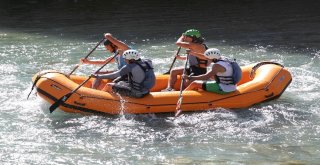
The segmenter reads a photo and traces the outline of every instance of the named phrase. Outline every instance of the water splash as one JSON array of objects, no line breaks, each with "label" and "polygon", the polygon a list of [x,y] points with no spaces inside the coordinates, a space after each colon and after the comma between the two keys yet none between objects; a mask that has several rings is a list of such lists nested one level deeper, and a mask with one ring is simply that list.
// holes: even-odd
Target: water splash
[{"label": "water splash", "polygon": [[[96,42],[67,40],[51,36],[6,33],[6,35],[0,35],[1,40],[0,59],[0,71],[2,75],[2,85],[0,85],[0,133],[1,153],[7,153],[1,156],[1,161],[7,163],[17,162],[28,164],[44,164],[49,161],[58,164],[127,164],[176,164],[181,163],[200,164],[229,163],[240,164],[250,159],[265,162],[287,162],[298,159],[305,160],[311,164],[318,164],[320,127],[319,96],[319,51],[294,53],[283,51],[275,51],[272,46],[232,46],[228,41],[221,43],[214,41],[207,43],[212,46],[219,46],[226,54],[237,58],[242,65],[249,64],[265,60],[272,60],[284,63],[286,68],[293,74],[293,82],[279,99],[235,111],[224,109],[218,109],[197,113],[185,113],[175,120],[173,114],[139,115],[129,115],[125,113],[125,99],[121,104],[119,116],[106,116],[73,114],[56,111],[51,115],[48,110],[49,105],[35,97],[25,100],[26,96],[30,89],[30,77],[39,70],[52,69],[68,72],[88,51]],[[143,57],[152,58],[157,72],[162,73],[168,70],[177,47],[167,37],[165,42],[144,39],[143,44],[136,42],[135,46],[143,53]],[[78,70],[77,74],[90,75],[96,66],[85,65]],[[107,56],[103,47],[99,47],[91,59],[103,59]],[[177,61],[176,66],[182,66],[181,61]],[[113,64],[107,68],[115,68]],[[8,38],[14,39],[8,42]]]}]

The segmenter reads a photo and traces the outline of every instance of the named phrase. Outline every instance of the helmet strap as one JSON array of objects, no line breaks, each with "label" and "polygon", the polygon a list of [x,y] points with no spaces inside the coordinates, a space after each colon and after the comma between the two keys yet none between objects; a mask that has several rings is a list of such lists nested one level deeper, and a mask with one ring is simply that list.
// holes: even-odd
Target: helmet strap
[{"label": "helmet strap", "polygon": [[218,59],[212,59],[213,63],[217,63],[218,61]]},{"label": "helmet strap", "polygon": [[194,43],[198,43],[202,44],[204,41],[204,39],[200,37],[201,38],[198,38],[194,36],[192,38],[192,42]]},{"label": "helmet strap", "polygon": [[130,58],[129,63],[133,63],[137,60],[132,59],[131,60]]}]

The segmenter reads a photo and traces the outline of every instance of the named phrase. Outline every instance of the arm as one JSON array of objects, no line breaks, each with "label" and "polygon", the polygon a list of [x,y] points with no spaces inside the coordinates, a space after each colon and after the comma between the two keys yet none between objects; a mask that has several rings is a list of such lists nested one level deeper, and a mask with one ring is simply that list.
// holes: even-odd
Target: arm
[{"label": "arm", "polygon": [[[182,35],[181,36],[176,42],[176,45],[180,47],[187,48],[185,49],[190,49],[191,45],[191,43],[187,42],[184,41],[184,37],[186,36]],[[180,56],[181,55],[176,55],[175,57],[180,60],[186,60],[186,57]]]},{"label": "arm", "polygon": [[201,52],[205,52],[206,49],[205,48],[202,44],[195,43],[189,42],[184,41],[184,37],[183,35],[177,40],[176,45],[187,49],[187,53],[191,53],[190,54],[195,56],[203,60],[209,60],[202,54],[204,53],[198,53]]},{"label": "arm", "polygon": [[209,60],[209,59],[205,57],[203,53],[195,52],[196,51],[192,51],[189,53],[203,60]]},{"label": "arm", "polygon": [[181,37],[176,41],[176,45],[180,47],[186,48],[190,48],[190,43],[189,42],[185,42],[184,40],[184,36],[182,34]]},{"label": "arm", "polygon": [[186,60],[186,56],[184,56],[176,55],[175,57],[180,60]]},{"label": "arm", "polygon": [[192,76],[188,79],[192,81],[197,80],[207,80],[211,77],[215,76],[216,74],[220,72],[224,72],[226,71],[225,68],[218,64],[214,64],[212,67],[212,70],[209,72],[208,72],[205,74],[197,76]]},{"label": "arm", "polygon": [[120,41],[112,36],[110,33],[107,33],[103,36],[105,36],[105,38],[115,45],[120,49],[124,51],[129,49],[129,46],[124,43],[125,42]]},{"label": "arm", "polygon": [[113,72],[109,74],[98,75],[96,74],[92,76],[100,79],[114,79],[120,76],[123,76],[129,74],[131,71],[131,67],[130,69],[129,65],[124,65],[126,66],[123,66],[120,70]]},{"label": "arm", "polygon": [[110,59],[111,61],[109,62],[114,62],[115,61],[113,57],[109,57],[105,60],[94,60],[82,59],[84,58],[80,59],[81,64],[82,63],[87,64],[102,65],[109,61]]},{"label": "arm", "polygon": [[186,42],[185,40],[185,36],[182,35],[176,42],[176,45],[180,47],[182,47],[188,49],[195,50],[197,45],[197,44],[190,42]]}]

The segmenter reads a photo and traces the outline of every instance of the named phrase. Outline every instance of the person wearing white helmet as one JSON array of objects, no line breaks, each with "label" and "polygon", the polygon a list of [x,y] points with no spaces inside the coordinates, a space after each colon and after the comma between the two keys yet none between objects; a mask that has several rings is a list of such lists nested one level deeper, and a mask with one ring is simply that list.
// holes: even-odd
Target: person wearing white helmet
[{"label": "person wearing white helmet", "polygon": [[216,48],[211,48],[207,50],[206,50],[204,54],[205,57],[212,60],[214,63],[211,70],[207,73],[203,75],[197,76],[183,76],[190,81],[194,81],[184,90],[195,90],[199,89],[220,94],[227,94],[236,90],[236,84],[240,81],[242,74],[241,68],[239,66],[236,62],[228,59],[221,56],[220,50]]},{"label": "person wearing white helmet", "polygon": [[[118,56],[114,57],[116,58],[110,57],[106,58],[108,59],[102,60],[89,60],[84,58],[80,59],[80,62],[86,64],[102,65],[109,61],[111,62],[115,62],[117,65],[118,70],[123,67],[126,63],[122,55],[125,50],[132,49],[127,44],[119,40],[114,37],[109,33],[105,33],[104,35],[105,39],[104,44],[105,49],[111,53],[113,53]],[[100,81],[95,81],[92,86],[92,88],[97,89],[100,83]],[[110,73],[115,71],[106,71],[104,72],[97,73],[99,74]],[[126,78],[121,78],[124,79]]]},{"label": "person wearing white helmet", "polygon": [[120,76],[127,76],[129,81],[121,81],[114,83],[109,83],[101,90],[109,92],[115,92],[120,94],[126,96],[137,98],[141,98],[148,94],[150,90],[155,84],[155,75],[153,70],[152,61],[150,60],[142,60],[138,51],[131,49],[124,51],[123,56],[127,64],[119,70],[112,73],[101,75],[97,74],[91,75],[99,79],[114,79]]},{"label": "person wearing white helmet", "polygon": [[[185,48],[187,51],[188,57],[188,62],[189,66],[186,70],[187,74],[190,75],[190,74],[197,75],[205,74],[207,71],[207,67],[211,62],[211,61],[204,57],[203,54],[208,47],[204,44],[204,40],[199,31],[195,29],[189,29],[181,35],[179,39],[176,41],[176,45],[180,47]],[[180,67],[179,68],[175,68],[171,70],[167,88],[162,91],[173,91],[173,87],[177,80],[177,76],[183,74],[184,67]],[[177,53],[176,58],[182,60],[186,60],[187,58],[182,56],[179,56]],[[196,54],[192,52],[198,52],[203,53],[201,54]]]}]

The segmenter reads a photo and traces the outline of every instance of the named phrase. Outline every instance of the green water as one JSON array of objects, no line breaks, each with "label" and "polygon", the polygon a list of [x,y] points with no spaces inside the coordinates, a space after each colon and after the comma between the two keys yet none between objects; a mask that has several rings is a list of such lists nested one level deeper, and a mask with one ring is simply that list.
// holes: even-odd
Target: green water
[{"label": "green water", "polygon": [[[198,2],[188,1],[143,1],[139,2],[123,1],[58,1],[33,1],[18,2],[4,1],[0,2],[0,72],[1,76],[0,93],[0,164],[291,164],[318,164],[320,160],[320,106],[320,61],[319,3],[315,1],[237,1],[202,1]],[[282,63],[292,74],[294,80],[279,99],[259,104],[249,108],[233,111],[222,109],[200,113],[187,113],[175,119],[169,114],[161,115],[134,115],[108,116],[67,114],[57,111],[53,114],[48,113],[48,105],[33,94],[26,100],[31,87],[31,77],[39,71],[49,69],[59,70],[68,73],[95,45],[101,39],[103,32],[110,32],[116,37],[141,51],[143,57],[152,59],[157,73],[167,72],[177,48],[174,44],[180,34],[190,27],[197,28],[204,34],[208,47],[217,47],[227,56],[237,58],[241,66],[266,60]],[[97,67],[83,64],[75,74],[90,75]],[[94,59],[102,59],[110,55],[101,46],[89,58]],[[184,62],[178,61],[175,66],[182,66]],[[115,65],[108,65],[106,69],[114,69]]]}]

